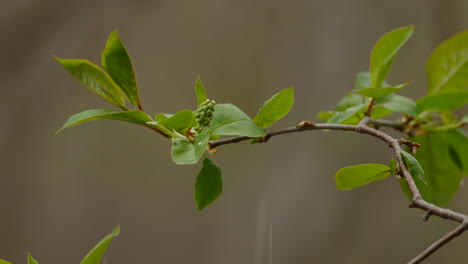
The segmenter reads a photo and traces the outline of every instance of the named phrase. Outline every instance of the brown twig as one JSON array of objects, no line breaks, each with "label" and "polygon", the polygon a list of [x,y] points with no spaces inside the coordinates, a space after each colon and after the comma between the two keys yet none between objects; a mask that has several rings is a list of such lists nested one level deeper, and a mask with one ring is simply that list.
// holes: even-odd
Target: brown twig
[{"label": "brown twig", "polygon": [[[401,127],[397,123],[373,120],[367,117],[357,125],[327,124],[317,124],[306,121],[302,122],[298,126],[286,128],[266,133],[265,138],[270,138],[274,136],[291,133],[316,130],[330,130],[351,131],[369,135],[377,138],[388,144],[393,150],[394,155],[399,168],[399,173],[405,181],[408,186],[412,196],[412,202],[410,207],[415,208],[419,208],[433,215],[461,223],[457,228],[434,243],[408,263],[414,264],[422,261],[448,242],[465,231],[468,227],[468,216],[451,210],[442,208],[430,203],[426,202],[423,198],[412,177],[407,167],[401,154],[401,145],[406,145],[410,147],[419,147],[418,143],[413,142],[403,139],[396,139],[385,133],[368,126],[369,125],[375,125],[377,121],[378,124],[397,128]],[[228,144],[235,143],[251,139],[250,137],[238,136],[209,142],[210,148],[213,148]]]}]

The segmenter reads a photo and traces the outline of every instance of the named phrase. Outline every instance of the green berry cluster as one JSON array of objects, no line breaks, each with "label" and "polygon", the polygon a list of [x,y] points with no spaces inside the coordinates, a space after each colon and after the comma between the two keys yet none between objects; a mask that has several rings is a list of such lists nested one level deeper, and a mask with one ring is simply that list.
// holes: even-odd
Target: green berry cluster
[{"label": "green berry cluster", "polygon": [[205,127],[209,126],[210,123],[213,116],[215,101],[213,100],[207,99],[202,103],[200,104],[198,108],[194,113],[195,113],[196,121],[197,124],[195,128],[194,128],[196,132],[200,133],[203,129]]}]

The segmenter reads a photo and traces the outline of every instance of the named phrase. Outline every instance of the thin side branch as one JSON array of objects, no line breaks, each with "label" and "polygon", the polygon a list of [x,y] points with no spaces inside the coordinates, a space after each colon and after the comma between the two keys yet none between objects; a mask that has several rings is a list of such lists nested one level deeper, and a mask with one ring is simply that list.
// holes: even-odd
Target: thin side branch
[{"label": "thin side branch", "polygon": [[432,244],[425,250],[408,263],[409,264],[415,264],[420,263],[428,257],[433,253],[450,241],[463,233],[467,228],[467,223],[465,222],[460,225],[455,229],[450,232]]},{"label": "thin side branch", "polygon": [[[413,179],[405,163],[401,153],[401,145],[406,145],[412,148],[416,148],[420,146],[418,143],[412,142],[405,139],[396,139],[385,133],[373,128],[367,125],[380,126],[386,126],[398,129],[403,129],[404,125],[400,123],[396,123],[389,121],[373,120],[366,116],[358,125],[326,124],[316,124],[309,121],[304,121],[295,127],[284,128],[276,131],[268,132],[264,138],[257,138],[258,141],[265,142],[269,139],[274,136],[291,133],[316,130],[328,130],[351,131],[369,135],[377,138],[386,143],[389,147],[393,149],[394,155],[400,169],[400,174],[403,178],[408,186],[412,196],[411,208],[419,208],[425,211],[430,215],[434,215],[446,219],[461,223],[461,225],[434,243],[409,263],[419,263],[451,240],[465,231],[468,227],[468,216],[451,210],[442,208],[423,200],[422,196]],[[227,138],[209,142],[210,148],[214,148],[224,145],[252,139],[253,138],[242,136]]]}]

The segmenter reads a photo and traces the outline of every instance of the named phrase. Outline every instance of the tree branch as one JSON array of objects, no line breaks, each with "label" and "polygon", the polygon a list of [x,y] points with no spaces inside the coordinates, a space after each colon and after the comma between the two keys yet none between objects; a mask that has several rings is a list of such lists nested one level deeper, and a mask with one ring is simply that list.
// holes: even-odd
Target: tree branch
[{"label": "tree branch", "polygon": [[[389,147],[392,148],[397,163],[400,169],[400,174],[403,178],[408,186],[412,196],[411,208],[419,208],[425,211],[431,215],[435,215],[445,219],[449,219],[463,224],[434,243],[409,263],[419,263],[451,240],[465,231],[468,227],[468,216],[451,210],[442,208],[423,200],[422,196],[413,179],[405,163],[401,153],[401,145],[406,145],[410,147],[420,147],[418,143],[412,142],[405,139],[396,139],[387,134],[368,126],[369,125],[389,126],[390,127],[399,128],[404,125],[395,123],[389,121],[375,120],[366,117],[357,125],[327,124],[316,124],[309,121],[304,121],[295,127],[291,127],[269,132],[262,138],[255,138],[262,143],[268,141],[271,137],[284,134],[299,132],[317,130],[328,130],[351,131],[369,135],[377,138],[388,144]],[[211,149],[224,145],[252,139],[253,138],[242,136],[227,138],[208,142]]]},{"label": "tree branch", "polygon": [[467,222],[464,222],[455,229],[444,236],[432,244],[425,250],[408,263],[409,264],[415,264],[420,263],[429,256],[447,243],[464,232],[467,228]]}]

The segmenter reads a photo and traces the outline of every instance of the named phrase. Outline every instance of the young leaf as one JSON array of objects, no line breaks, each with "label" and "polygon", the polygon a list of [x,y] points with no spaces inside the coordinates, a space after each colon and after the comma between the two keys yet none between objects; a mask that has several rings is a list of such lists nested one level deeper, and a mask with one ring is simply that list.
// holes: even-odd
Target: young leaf
[{"label": "young leaf", "polygon": [[386,77],[391,67],[395,57],[398,51],[402,46],[411,36],[413,32],[413,25],[408,27],[400,28],[392,31],[386,34],[380,38],[373,48],[371,53],[370,64],[370,72],[371,78],[372,88],[381,88],[382,84]]},{"label": "young leaf", "polygon": [[217,104],[211,121],[210,128],[213,135],[235,135],[251,137],[262,137],[266,135],[266,132],[261,128],[256,125],[247,115],[234,105],[230,104]]},{"label": "young leaf", "polygon": [[397,171],[396,172],[397,168],[397,164],[395,160],[396,159],[391,159],[390,162],[390,173],[391,175],[395,175]]},{"label": "young leaf", "polygon": [[108,73],[114,82],[119,85],[131,104],[138,106],[140,105],[138,90],[134,71],[131,60],[125,47],[121,41],[117,29],[109,35],[104,51],[102,53],[102,64],[104,68]]},{"label": "young leaf", "polygon": [[179,112],[167,118],[168,117],[164,115],[162,116],[157,116],[157,120],[158,119],[162,121],[150,122],[148,122],[148,124],[157,125],[162,125],[168,129],[171,130],[181,130],[186,129],[191,127],[194,119],[195,118],[193,112],[190,110],[183,110]]},{"label": "young leaf", "polygon": [[460,33],[447,40],[438,46],[431,55],[426,65],[426,71],[428,79],[428,86],[429,94],[452,91],[463,91],[468,92],[468,31]]},{"label": "young leaf", "polygon": [[406,164],[410,173],[413,177],[419,178],[423,183],[427,185],[428,184],[425,178],[424,170],[423,169],[419,163],[414,156],[405,151],[401,150],[401,153],[404,158]]},{"label": "young leaf", "polygon": [[371,117],[373,119],[380,119],[393,113],[393,111],[381,105],[377,105],[372,108]]},{"label": "young leaf", "polygon": [[363,103],[363,98],[360,96],[353,93],[349,93],[339,101],[339,102],[336,106],[336,111],[338,111],[340,112],[345,110],[349,108]]},{"label": "young leaf", "polygon": [[201,133],[196,136],[194,143],[194,147],[195,159],[198,161],[205,152],[207,148],[209,140],[210,140],[210,130],[207,128],[205,128]]},{"label": "young leaf", "polygon": [[148,122],[152,120],[147,114],[139,110],[127,111],[123,111],[100,109],[91,109],[93,110],[88,110],[72,115],[65,123],[62,128],[55,133],[57,133],[66,128],[86,122],[101,119],[112,119],[117,120],[144,125]]},{"label": "young leaf", "polygon": [[449,149],[449,141],[448,143],[446,132],[440,132],[436,133],[430,133],[423,135],[419,135],[409,140],[420,143],[421,145],[417,152],[416,157],[425,172],[425,178],[428,184],[426,185],[421,182],[418,177],[414,179],[423,197],[426,201],[442,207],[446,207],[455,195],[460,185],[461,180],[463,177],[463,173],[457,165],[453,161],[450,156]]},{"label": "young leaf", "polygon": [[355,91],[358,93],[364,96],[374,98],[381,98],[398,91],[411,83],[409,82],[404,84],[403,84],[392,87],[390,86],[386,86],[382,88],[366,88],[359,90]]},{"label": "young leaf", "polygon": [[355,89],[358,90],[359,90],[372,87],[372,85],[369,72],[361,72],[356,76],[355,83]]},{"label": "young leaf", "polygon": [[468,91],[464,92],[463,91],[459,92],[450,92],[431,94],[424,97],[418,100],[417,104],[420,110],[420,111],[437,110],[453,110],[463,106],[468,105]]},{"label": "young leaf", "polygon": [[361,164],[359,165],[351,166],[342,168],[336,173],[335,178],[337,189],[344,190],[349,190],[372,182],[376,180],[384,179],[390,175],[390,169],[388,166],[380,164]]},{"label": "young leaf", "polygon": [[104,254],[113,238],[119,235],[120,231],[120,226],[117,226],[112,232],[101,240],[84,258],[80,263],[81,264],[99,264]]},{"label": "young leaf", "polygon": [[198,102],[197,105],[199,105],[205,101],[207,100],[207,94],[205,89],[201,81],[200,77],[198,77],[195,84],[195,92],[198,100],[196,101]]},{"label": "young leaf", "polygon": [[394,93],[400,90],[402,88],[390,87],[385,87],[383,88],[366,88],[359,90],[355,91],[358,93],[364,96],[372,98],[380,98],[392,93]]},{"label": "young leaf", "polygon": [[317,116],[317,118],[321,119],[321,120],[326,122],[327,121],[331,118],[336,115],[336,112],[332,111],[321,111]]},{"label": "young leaf", "polygon": [[395,112],[398,112],[406,114],[410,116],[416,116],[419,112],[418,108],[416,104],[412,99],[394,94],[390,94],[387,99],[387,96],[376,100],[376,104],[377,104],[381,103],[377,100],[384,99],[385,99],[384,103],[381,104],[386,108],[391,110]]},{"label": "young leaf", "polygon": [[356,115],[356,114],[362,110],[366,107],[365,104],[360,104],[353,107],[349,108],[342,112],[338,112],[336,115],[329,119],[327,123],[334,124],[341,124],[345,122]]},{"label": "young leaf", "polygon": [[292,107],[294,103],[294,88],[290,88],[283,90],[276,94],[271,98],[267,101],[264,104],[257,115],[254,119],[255,124],[262,128],[265,128],[270,126],[277,121],[285,116],[289,112]]},{"label": "young leaf", "polygon": [[59,63],[61,63],[66,70],[86,87],[104,99],[113,104],[119,107],[125,107],[125,101],[120,91],[120,87],[114,82],[108,74],[96,65],[92,63],[87,60],[79,59],[62,59],[55,57]]},{"label": "young leaf", "polygon": [[181,165],[189,164],[193,164],[197,163],[198,160],[195,155],[195,149],[193,144],[186,139],[180,138],[172,138],[172,143],[171,156],[174,162],[175,163]]},{"label": "young leaf", "polygon": [[38,263],[32,256],[28,251],[27,256],[27,263],[30,264],[38,264]]},{"label": "young leaf", "polygon": [[12,264],[12,263],[2,259],[0,259],[0,264]]},{"label": "young leaf", "polygon": [[223,186],[222,179],[222,173],[220,168],[208,158],[203,159],[203,166],[196,179],[195,186],[194,199],[198,210],[202,210],[214,202],[221,195]]}]

